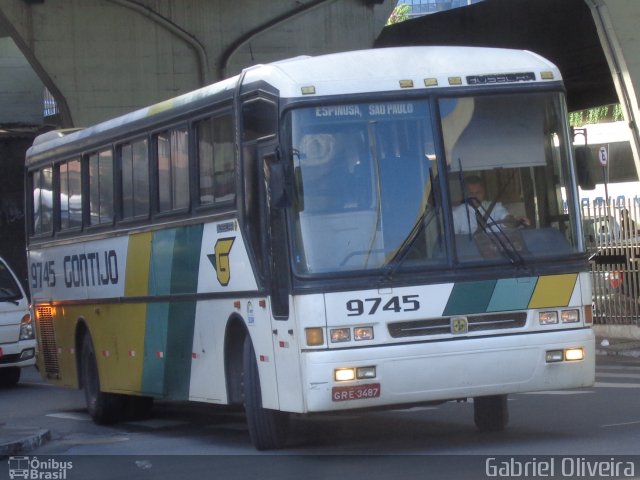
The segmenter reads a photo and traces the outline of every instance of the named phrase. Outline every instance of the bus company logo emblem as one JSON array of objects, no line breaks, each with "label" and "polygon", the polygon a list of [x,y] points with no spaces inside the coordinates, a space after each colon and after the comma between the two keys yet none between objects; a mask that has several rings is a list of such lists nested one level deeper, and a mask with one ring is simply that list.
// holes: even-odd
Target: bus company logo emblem
[{"label": "bus company logo emblem", "polygon": [[454,317],[450,319],[451,334],[463,334],[468,332],[468,321],[466,317]]},{"label": "bus company logo emblem", "polygon": [[222,286],[228,286],[230,279],[230,266],[229,255],[236,237],[230,237],[228,238],[222,238],[217,241],[214,247],[214,254],[207,255],[214,268],[216,271],[216,275],[219,282]]}]

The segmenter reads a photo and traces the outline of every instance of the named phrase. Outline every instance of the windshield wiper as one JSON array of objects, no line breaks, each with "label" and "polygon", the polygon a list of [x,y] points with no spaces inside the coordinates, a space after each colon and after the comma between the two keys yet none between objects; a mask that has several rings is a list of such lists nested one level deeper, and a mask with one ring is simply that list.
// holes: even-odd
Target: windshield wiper
[{"label": "windshield wiper", "polygon": [[405,239],[385,265],[384,271],[380,278],[380,283],[392,279],[394,275],[421,234],[436,216],[435,209],[430,208],[429,204],[427,203],[418,219]]},{"label": "windshield wiper", "polygon": [[500,221],[494,220],[489,211],[482,206],[481,202],[474,198],[470,197],[467,201],[479,218],[482,218],[482,226],[478,219],[478,228],[476,235],[483,233],[489,238],[499,252],[509,260],[511,264],[517,267],[526,267],[526,263],[522,255],[521,255],[513,242],[500,226]]}]

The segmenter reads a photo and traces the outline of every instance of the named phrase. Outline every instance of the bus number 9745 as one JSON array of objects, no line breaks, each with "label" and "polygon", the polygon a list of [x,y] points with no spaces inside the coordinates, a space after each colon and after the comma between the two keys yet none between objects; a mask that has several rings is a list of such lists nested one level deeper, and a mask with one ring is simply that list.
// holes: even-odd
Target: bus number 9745
[{"label": "bus number 9745", "polygon": [[367,298],[363,300],[357,299],[353,299],[346,302],[346,309],[349,311],[348,316],[373,315],[378,311],[406,312],[415,311],[420,310],[419,295],[406,295],[401,297],[393,296],[383,304],[383,299],[379,297]]}]

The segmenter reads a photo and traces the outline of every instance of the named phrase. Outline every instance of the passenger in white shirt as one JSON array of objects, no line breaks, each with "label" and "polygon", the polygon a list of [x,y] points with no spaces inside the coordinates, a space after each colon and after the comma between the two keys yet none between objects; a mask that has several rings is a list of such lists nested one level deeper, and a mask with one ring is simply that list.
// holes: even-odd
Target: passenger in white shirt
[{"label": "passenger in white shirt", "polygon": [[[501,202],[492,202],[485,199],[486,191],[484,183],[480,177],[474,175],[469,177],[465,181],[465,187],[466,191],[465,202],[453,209],[454,230],[456,234],[463,234],[474,233],[479,230],[488,229],[495,232],[500,230],[504,223],[527,225],[531,223],[525,218],[521,218],[517,219],[511,215]],[[480,216],[480,229],[477,225]]]}]

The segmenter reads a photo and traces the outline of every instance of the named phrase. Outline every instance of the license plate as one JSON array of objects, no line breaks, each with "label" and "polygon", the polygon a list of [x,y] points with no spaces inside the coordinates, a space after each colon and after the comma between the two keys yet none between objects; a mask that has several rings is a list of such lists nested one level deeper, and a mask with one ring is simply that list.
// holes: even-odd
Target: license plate
[{"label": "license plate", "polygon": [[379,383],[372,384],[356,385],[351,386],[335,387],[332,388],[332,397],[333,401],[343,401],[356,400],[380,397],[381,388]]}]

